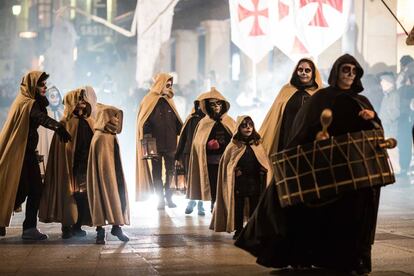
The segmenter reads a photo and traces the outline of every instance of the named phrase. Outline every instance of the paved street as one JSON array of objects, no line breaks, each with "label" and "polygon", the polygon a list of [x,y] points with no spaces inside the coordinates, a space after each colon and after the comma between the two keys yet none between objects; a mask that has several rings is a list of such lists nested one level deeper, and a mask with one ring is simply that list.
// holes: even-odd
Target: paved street
[{"label": "paved street", "polygon": [[[208,229],[211,216],[199,217],[195,214],[184,215],[186,200],[181,197],[175,197],[178,207],[157,213],[155,203],[133,203],[131,209],[133,225],[124,228],[132,240],[125,244],[120,242],[107,231],[107,245],[94,245],[95,233],[93,228],[86,227],[88,234],[85,238],[65,240],[60,240],[60,224],[39,224],[39,228],[49,235],[49,240],[41,242],[24,242],[20,239],[21,231],[22,213],[16,214],[6,237],[0,239],[0,275],[176,275],[185,274],[190,275],[199,274],[222,275],[333,275],[328,271],[312,271],[294,272],[290,270],[281,270],[268,269],[255,264],[255,259],[247,253],[235,247],[230,234],[215,234]],[[412,197],[414,190],[409,178],[400,178],[397,183],[383,189],[376,239],[373,251],[373,275],[385,276],[414,275],[414,201]],[[204,206],[209,209],[209,202]]]}]

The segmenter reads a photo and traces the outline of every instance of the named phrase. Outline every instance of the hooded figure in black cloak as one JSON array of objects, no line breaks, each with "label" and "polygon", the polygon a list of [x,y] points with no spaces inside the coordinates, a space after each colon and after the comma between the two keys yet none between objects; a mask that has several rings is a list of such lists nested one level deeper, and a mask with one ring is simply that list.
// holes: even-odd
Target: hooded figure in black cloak
[{"label": "hooded figure in black cloak", "polygon": [[[202,93],[194,102],[193,112],[189,115],[184,124],[181,131],[180,136],[175,154],[176,166],[183,166],[186,176],[186,182],[188,179],[188,169],[191,149],[194,133],[199,122],[205,115],[200,106],[200,100],[203,95]],[[205,215],[205,213],[203,205],[203,201],[199,200],[198,203],[194,200],[189,200],[188,204],[185,210],[185,214],[191,214],[197,203],[198,215],[203,216]]]},{"label": "hooded figure in black cloak", "polygon": [[[261,210],[256,209],[254,216],[256,220],[250,220],[235,244],[255,255],[259,264],[272,267],[285,267],[290,265],[294,267],[304,267],[314,266],[361,274],[371,272],[371,247],[374,240],[380,188],[367,188],[343,194],[332,200],[316,205],[302,204],[281,209],[278,199],[275,185],[271,185],[273,192],[266,192],[262,200],[270,203]],[[313,142],[317,133],[321,130],[320,115],[325,108],[330,108],[333,113],[333,121],[328,129],[329,135],[336,136],[353,132],[381,127],[381,123],[368,99],[358,94],[364,90],[360,81],[364,71],[354,57],[347,54],[337,59],[332,68],[328,81],[330,86],[315,93],[303,106],[299,111],[293,123],[287,148]]]}]

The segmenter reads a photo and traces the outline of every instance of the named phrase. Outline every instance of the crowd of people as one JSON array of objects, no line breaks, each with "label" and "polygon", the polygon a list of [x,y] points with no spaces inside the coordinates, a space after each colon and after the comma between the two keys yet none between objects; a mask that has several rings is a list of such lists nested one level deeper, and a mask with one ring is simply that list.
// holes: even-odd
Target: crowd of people
[{"label": "crowd of people", "polygon": [[[193,99],[192,109],[186,120],[182,121],[174,99],[174,77],[166,73],[157,74],[151,87],[140,103],[136,118],[136,200],[144,200],[154,193],[158,196],[157,209],[175,208],[171,188],[172,177],[179,168],[184,170],[187,186],[186,194],[189,201],[184,213],[191,214],[196,204],[200,217],[205,215],[203,201],[211,201],[210,210],[212,214],[210,229],[219,232],[232,232],[237,246],[256,256],[258,264],[274,267],[319,267],[363,274],[371,272],[371,248],[374,240],[380,192],[380,187],[363,188],[347,192],[311,205],[305,204],[283,207],[279,201],[271,159],[273,153],[313,142],[322,128],[320,116],[325,107],[332,110],[332,122],[328,129],[331,136],[385,127],[386,134],[408,141],[411,153],[410,101],[414,79],[413,60],[405,57],[401,60],[402,70],[397,77],[387,73],[378,76],[384,95],[382,102],[377,107],[361,94],[364,90],[362,80],[364,70],[353,56],[346,54],[334,61],[325,89],[316,64],[311,59],[303,58],[296,64],[289,82],[282,87],[258,130],[251,115],[241,114],[234,119],[229,114],[232,102],[214,86]],[[83,225],[96,226],[96,244],[105,244],[105,225],[112,225],[111,233],[123,242],[130,240],[121,227],[130,223],[127,185],[123,172],[117,135],[123,128],[123,112],[117,107],[101,104],[92,87],[81,87],[66,93],[63,99],[57,89],[47,91],[47,73],[32,70],[23,77],[18,95],[12,104],[0,136],[0,235],[5,236],[13,213],[26,199],[26,208],[22,239],[42,240],[48,237],[37,229],[37,221],[61,223],[62,239],[86,235]],[[408,147],[400,151],[401,172],[408,172],[409,166]],[[47,156],[43,181],[39,165],[39,132],[42,155]],[[146,147],[155,141],[156,148],[150,155]],[[38,132],[40,126],[46,129]]]}]

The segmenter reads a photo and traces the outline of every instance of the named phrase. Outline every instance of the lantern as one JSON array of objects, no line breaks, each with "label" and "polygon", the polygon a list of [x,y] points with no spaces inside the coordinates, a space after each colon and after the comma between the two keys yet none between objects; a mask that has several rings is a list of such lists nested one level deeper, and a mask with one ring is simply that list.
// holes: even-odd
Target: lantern
[{"label": "lantern", "polygon": [[141,142],[142,151],[143,159],[150,159],[157,158],[158,156],[156,143],[156,139],[150,136],[144,136],[143,140]]}]

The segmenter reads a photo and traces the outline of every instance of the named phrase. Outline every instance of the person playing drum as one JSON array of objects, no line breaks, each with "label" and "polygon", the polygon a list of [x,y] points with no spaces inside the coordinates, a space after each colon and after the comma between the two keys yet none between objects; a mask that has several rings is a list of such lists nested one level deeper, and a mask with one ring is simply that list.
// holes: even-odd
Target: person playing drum
[{"label": "person playing drum", "polygon": [[[293,207],[287,207],[290,211],[287,216],[281,218],[282,223],[274,227],[278,232],[266,236],[271,237],[267,242],[268,246],[252,248],[258,257],[258,262],[267,266],[280,266],[284,265],[301,266],[314,266],[357,274],[365,274],[371,272],[371,248],[374,240],[379,199],[380,188],[365,188],[347,192],[326,200],[320,200],[312,204],[300,204]],[[381,122],[368,99],[359,94],[363,89],[361,78],[364,70],[353,56],[346,54],[337,59],[333,65],[328,81],[329,87],[320,90],[307,101],[299,111],[293,123],[286,148],[312,143],[322,128],[320,121],[320,116],[323,110],[327,108],[332,110],[332,122],[328,129],[329,136],[337,136],[360,131],[381,128]]]}]

